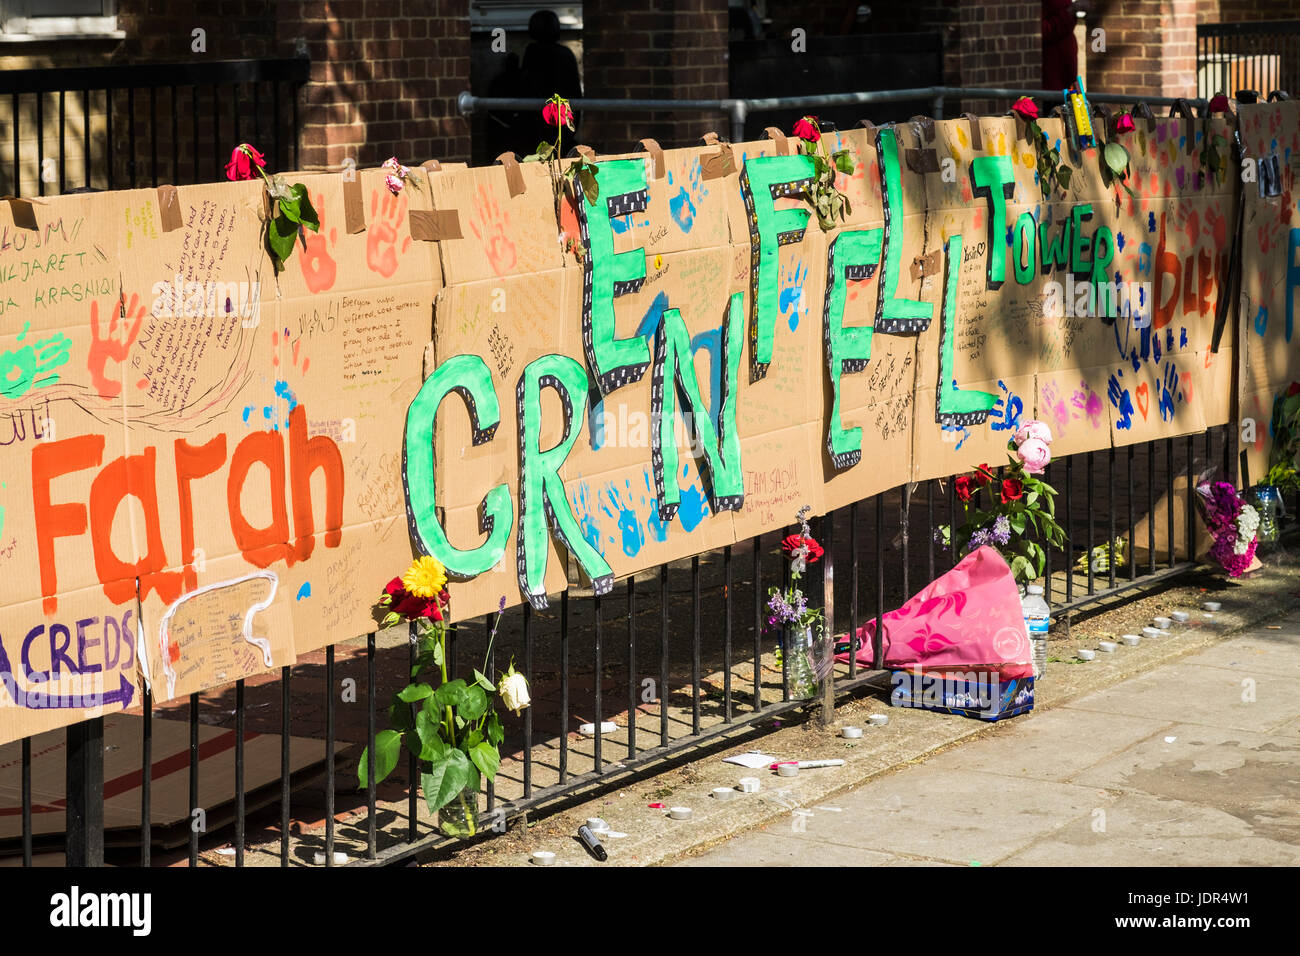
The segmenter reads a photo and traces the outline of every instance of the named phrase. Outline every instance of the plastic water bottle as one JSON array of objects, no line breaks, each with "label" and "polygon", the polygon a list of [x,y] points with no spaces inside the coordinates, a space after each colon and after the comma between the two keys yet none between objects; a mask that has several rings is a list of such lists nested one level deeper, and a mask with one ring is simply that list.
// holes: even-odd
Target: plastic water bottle
[{"label": "plastic water bottle", "polygon": [[1047,637],[1050,626],[1050,609],[1043,596],[1044,590],[1041,585],[1028,585],[1022,598],[1022,610],[1033,653],[1034,675],[1036,679],[1041,678],[1045,671],[1047,652]]}]

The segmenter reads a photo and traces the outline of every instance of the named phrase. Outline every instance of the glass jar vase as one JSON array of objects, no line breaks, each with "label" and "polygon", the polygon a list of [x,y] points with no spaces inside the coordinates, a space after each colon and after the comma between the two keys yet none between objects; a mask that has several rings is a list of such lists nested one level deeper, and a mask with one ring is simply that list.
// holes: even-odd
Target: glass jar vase
[{"label": "glass jar vase", "polygon": [[1276,542],[1280,535],[1279,518],[1285,515],[1285,507],[1279,488],[1271,485],[1257,485],[1251,491],[1250,501],[1259,515],[1257,538],[1260,544],[1271,544]]},{"label": "glass jar vase", "polygon": [[818,689],[818,680],[813,661],[814,644],[813,629],[809,627],[787,629],[782,658],[783,667],[790,700],[804,700],[816,697]]}]

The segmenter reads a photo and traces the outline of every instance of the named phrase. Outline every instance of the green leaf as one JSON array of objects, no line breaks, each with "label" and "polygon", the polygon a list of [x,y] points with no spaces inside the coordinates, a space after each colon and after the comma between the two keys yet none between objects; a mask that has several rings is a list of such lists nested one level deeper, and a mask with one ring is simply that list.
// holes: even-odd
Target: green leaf
[{"label": "green leaf", "polygon": [[549,160],[554,154],[554,147],[550,142],[542,141],[539,144],[534,154],[541,160]]},{"label": "green leaf", "polygon": [[496,685],[491,682],[486,676],[474,668],[473,673],[478,685],[490,693],[494,693],[497,689]]},{"label": "green leaf", "polygon": [[578,178],[584,194],[588,202],[594,206],[599,196],[599,190],[597,181],[593,171],[594,167],[585,164],[578,172]]},{"label": "green leaf", "polygon": [[410,684],[397,693],[398,700],[408,703],[413,703],[425,699],[434,693],[433,688],[427,684],[419,683],[421,684]]},{"label": "green leaf", "polygon": [[1027,507],[1031,507],[1035,504],[1039,497],[1039,493],[1036,489],[1028,492],[1025,499],[1025,503]]},{"label": "green leaf", "polygon": [[306,186],[297,182],[290,187],[291,194],[295,197],[299,221],[302,225],[315,231],[319,231],[319,217],[310,201]]},{"label": "green leaf", "polygon": [[410,730],[414,728],[413,719],[410,705],[402,701],[395,699],[388,709],[389,723],[390,727],[399,730]]},{"label": "green leaf", "polygon": [[855,170],[855,165],[848,150],[843,150],[836,153],[834,157],[836,169],[841,172],[851,176]]},{"label": "green leaf", "polygon": [[504,741],[504,731],[495,710],[489,712],[485,727],[487,740],[495,746],[499,746]]},{"label": "green leaf", "polygon": [[489,781],[493,781],[499,767],[500,757],[496,747],[486,742],[480,742],[470,749],[469,756],[473,763]]},{"label": "green leaf", "polygon": [[433,760],[440,759],[445,753],[449,746],[441,737],[441,721],[439,715],[423,708],[416,716],[415,727],[420,743],[420,750],[417,756],[422,760]]},{"label": "green leaf", "polygon": [[301,217],[299,211],[299,206],[297,200],[292,200],[280,199],[277,204],[281,214],[286,218],[295,223],[301,223]]},{"label": "green leaf", "polygon": [[488,699],[482,688],[476,683],[465,688],[461,695],[460,702],[457,706],[457,716],[467,722],[476,720],[484,714],[488,705]]},{"label": "green leaf", "polygon": [[1065,165],[1057,166],[1056,173],[1056,178],[1058,183],[1062,189],[1068,189],[1073,173],[1073,169]]},{"label": "green leaf", "polygon": [[459,793],[473,782],[477,783],[477,772],[470,763],[464,752],[458,749],[448,749],[442,758],[433,762],[429,772],[421,774],[421,784],[430,813],[435,814],[454,799]]},{"label": "green leaf", "polygon": [[1129,154],[1124,146],[1116,142],[1111,142],[1106,144],[1103,151],[1106,164],[1114,175],[1120,175],[1125,171],[1129,163]]},{"label": "green leaf", "polygon": [[277,216],[272,218],[268,226],[267,240],[272,252],[281,264],[287,261],[293,251],[294,243],[299,231],[298,224],[283,216]]},{"label": "green leaf", "polygon": [[1026,516],[1024,512],[1020,512],[1009,516],[1008,520],[1011,528],[1017,535],[1024,534],[1026,523]]},{"label": "green leaf", "polygon": [[[395,730],[385,730],[378,733],[375,740],[375,784],[381,782],[395,767],[400,756],[402,734]],[[358,770],[359,786],[364,789],[368,786],[367,778],[369,758],[369,747],[363,750]]]}]

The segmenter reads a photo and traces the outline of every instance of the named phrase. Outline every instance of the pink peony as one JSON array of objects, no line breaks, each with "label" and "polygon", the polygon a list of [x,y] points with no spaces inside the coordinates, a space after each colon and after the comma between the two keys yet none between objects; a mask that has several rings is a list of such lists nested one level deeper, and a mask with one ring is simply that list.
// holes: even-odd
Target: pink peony
[{"label": "pink peony", "polygon": [[385,176],[385,184],[389,190],[394,195],[400,193],[404,185],[403,180],[394,174],[391,173]]},{"label": "pink peony", "polygon": [[1042,474],[1052,457],[1047,443],[1037,438],[1029,437],[1018,446],[1016,453],[1028,474]]},{"label": "pink peony", "polygon": [[1017,445],[1021,445],[1028,439],[1036,439],[1049,446],[1053,439],[1049,426],[1040,420],[1030,420],[1022,423],[1015,434],[1015,441]]}]

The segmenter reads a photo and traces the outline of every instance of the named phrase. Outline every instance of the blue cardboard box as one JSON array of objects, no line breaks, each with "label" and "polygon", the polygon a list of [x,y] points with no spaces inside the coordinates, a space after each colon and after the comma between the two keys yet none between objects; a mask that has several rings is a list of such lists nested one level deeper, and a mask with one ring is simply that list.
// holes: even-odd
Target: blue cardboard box
[{"label": "blue cardboard box", "polygon": [[890,706],[915,708],[991,721],[1018,716],[1033,709],[1034,697],[1034,678],[1005,678],[995,673],[957,671],[920,673],[895,669],[891,674]]}]

